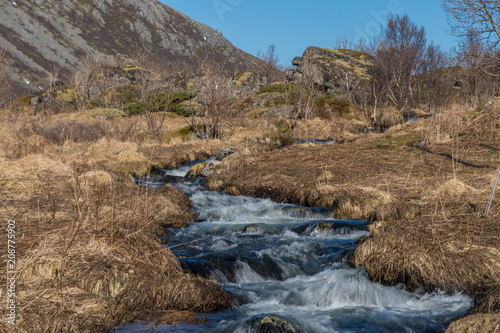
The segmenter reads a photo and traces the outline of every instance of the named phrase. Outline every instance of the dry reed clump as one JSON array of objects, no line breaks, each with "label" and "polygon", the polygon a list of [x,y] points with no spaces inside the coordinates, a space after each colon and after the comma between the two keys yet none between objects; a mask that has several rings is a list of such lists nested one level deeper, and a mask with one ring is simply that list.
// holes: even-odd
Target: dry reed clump
[{"label": "dry reed clump", "polygon": [[342,190],[336,194],[337,199],[333,206],[335,208],[335,216],[338,218],[369,218],[377,208],[382,206],[392,201],[392,199],[389,193],[374,188],[364,187],[357,187],[355,188],[350,188]]},{"label": "dry reed clump", "polygon": [[[386,204],[393,200],[387,192],[375,188],[363,187],[359,186],[355,187],[337,186],[320,184],[317,186],[318,194],[311,194],[311,196],[317,198],[313,205],[316,206],[335,207],[335,218],[365,218],[369,219],[377,209],[377,208]],[[313,202],[312,198],[308,200]]]},{"label": "dry reed clump", "polygon": [[423,197],[428,200],[448,199],[452,197],[458,197],[464,195],[474,195],[477,191],[476,189],[466,184],[460,180],[455,178],[452,178],[441,185],[437,187],[437,189],[429,191],[429,193]]},{"label": "dry reed clump", "polygon": [[145,144],[138,149],[138,152],[149,158],[154,166],[171,169],[177,167],[184,162],[196,160],[205,160],[212,156],[216,155],[221,149],[231,144],[230,143],[217,140],[210,140],[208,141],[190,141],[175,145]]},{"label": "dry reed clump", "polygon": [[404,283],[411,287],[420,287],[428,291],[439,288],[447,292],[464,291],[474,298],[475,304],[473,311],[478,312],[500,311],[500,295],[498,291],[500,287],[500,225],[494,220],[481,218],[477,215],[449,215],[439,207],[439,214],[419,217],[415,219],[402,219],[389,222],[381,222],[369,227],[372,237],[361,244],[354,253],[353,262],[356,266],[364,266],[374,280],[391,284]]},{"label": "dry reed clump", "polygon": [[[173,311],[209,311],[232,306],[232,302],[220,287],[210,281],[184,274],[176,258],[168,248],[162,245],[158,236],[162,234],[162,226],[182,226],[194,219],[190,200],[174,187],[168,185],[157,189],[138,188],[130,176],[93,168],[84,163],[73,165],[67,175],[41,174],[34,197],[22,203],[27,209],[18,217],[20,221],[30,220],[20,227],[19,231],[32,236],[24,242],[24,247],[19,249],[18,267],[19,313],[18,328],[20,332],[110,332],[116,325],[135,320],[150,320],[157,318],[170,322],[176,318]],[[167,311],[172,316],[160,316]],[[0,323],[0,331],[7,327]]]},{"label": "dry reed clump", "polygon": [[404,118],[401,112],[395,108],[393,107],[387,107],[380,111],[382,114],[380,118],[380,115],[376,125],[382,127],[390,127],[398,125],[403,123],[404,122]]},{"label": "dry reed clump", "polygon": [[447,330],[446,333],[496,333],[500,332],[500,314],[496,313],[491,313],[489,314],[478,314],[467,316],[457,321],[453,322]]},{"label": "dry reed clump", "polygon": [[347,119],[343,117],[336,117],[332,120],[326,120],[319,118],[314,118],[303,123],[293,130],[293,135],[298,138],[315,139],[335,140],[339,142],[352,141],[357,138],[357,134],[361,132],[363,128],[369,126],[367,121],[355,119]]}]

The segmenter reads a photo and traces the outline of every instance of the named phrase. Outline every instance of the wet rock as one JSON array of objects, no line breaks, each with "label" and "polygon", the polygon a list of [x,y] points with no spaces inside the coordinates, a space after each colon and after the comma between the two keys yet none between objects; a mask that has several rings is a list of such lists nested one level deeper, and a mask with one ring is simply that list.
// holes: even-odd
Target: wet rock
[{"label": "wet rock", "polygon": [[243,230],[244,233],[257,233],[258,231],[258,227],[254,225],[250,225],[246,226]]},{"label": "wet rock", "polygon": [[216,160],[209,162],[205,167],[200,173],[199,176],[202,177],[207,177],[211,175],[214,171],[216,167],[220,165],[223,162]]},{"label": "wet rock", "polygon": [[192,166],[190,170],[186,175],[186,177],[198,177],[207,165],[207,163],[206,162],[202,162]]},{"label": "wet rock", "polygon": [[306,232],[310,227],[310,225],[308,224],[304,224],[290,230],[300,236],[304,236]]},{"label": "wet rock", "polygon": [[251,333],[296,333],[297,331],[293,328],[292,324],[289,323],[286,318],[276,315],[270,314],[272,315],[262,315],[256,316],[250,319],[247,323],[246,332]]},{"label": "wet rock", "polygon": [[217,161],[221,161],[228,156],[236,152],[236,149],[229,147],[225,147],[227,148],[223,148],[219,153],[216,158]]},{"label": "wet rock", "polygon": [[264,254],[262,257],[256,258],[249,258],[248,263],[251,268],[260,275],[266,278],[280,281],[284,281],[287,277],[281,266],[268,254]]},{"label": "wet rock", "polygon": [[207,163],[207,162],[198,163],[191,167],[191,170],[187,173],[186,177],[207,177],[211,175],[214,171],[216,167],[220,165],[223,162],[216,160],[214,160]]}]

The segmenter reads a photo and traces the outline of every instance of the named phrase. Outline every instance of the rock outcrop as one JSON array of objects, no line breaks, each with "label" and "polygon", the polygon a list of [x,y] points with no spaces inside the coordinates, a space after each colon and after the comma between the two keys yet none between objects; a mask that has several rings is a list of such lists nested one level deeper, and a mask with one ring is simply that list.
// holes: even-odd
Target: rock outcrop
[{"label": "rock outcrop", "polygon": [[302,57],[296,57],[292,63],[295,69],[290,69],[287,73],[287,80],[297,84],[301,83],[306,72],[313,73],[315,85],[326,94],[334,94],[346,98],[354,91],[371,80],[368,70],[373,64],[373,59],[371,55],[363,52],[344,49],[334,50],[312,46],[306,49]]}]

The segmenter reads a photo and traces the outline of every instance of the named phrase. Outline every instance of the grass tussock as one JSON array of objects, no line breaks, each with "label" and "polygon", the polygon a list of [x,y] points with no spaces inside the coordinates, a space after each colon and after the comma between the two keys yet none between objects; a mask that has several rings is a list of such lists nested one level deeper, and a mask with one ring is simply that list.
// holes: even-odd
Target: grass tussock
[{"label": "grass tussock", "polygon": [[419,287],[429,291],[439,288],[450,293],[464,291],[473,297],[475,301],[473,312],[483,312],[498,311],[500,307],[500,296],[498,292],[500,285],[500,227],[496,221],[471,214],[469,216],[448,214],[439,207],[439,211],[436,215],[420,216],[415,219],[403,219],[390,222],[380,222],[370,227],[371,237],[357,248],[352,262],[357,266],[364,266],[374,280],[390,284],[405,283],[411,287]]},{"label": "grass tussock", "polygon": [[451,324],[445,333],[495,333],[500,332],[500,314],[496,313],[497,314],[491,313],[493,314],[479,314],[468,316],[457,321]]},{"label": "grass tussock", "polygon": [[[231,306],[232,302],[219,287],[210,281],[184,274],[176,258],[168,248],[162,245],[158,236],[162,234],[162,227],[179,227],[194,220],[190,200],[171,185],[155,189],[138,188],[129,176],[96,169],[84,164],[72,167],[72,176],[59,178],[52,175],[40,175],[37,186],[40,190],[25,202],[26,207],[39,210],[37,215],[27,211],[19,213],[16,219],[21,221],[19,231],[30,237],[24,241],[17,269],[18,273],[19,304],[23,307],[18,322],[20,332],[57,332],[61,331],[90,332],[110,331],[113,327],[122,323],[137,320],[149,320],[166,311],[209,311]],[[53,319],[49,322],[36,320],[48,314]]]},{"label": "grass tussock", "polygon": [[463,195],[473,195],[477,190],[471,186],[467,185],[462,181],[456,178],[452,178],[444,183],[434,190],[430,191],[427,198],[430,200],[438,200],[453,197],[457,198]]},{"label": "grass tussock", "polygon": [[352,141],[358,138],[358,136],[362,129],[368,126],[368,122],[366,120],[350,119],[342,117],[339,117],[332,120],[327,120],[319,118],[314,118],[305,122],[296,128],[293,133],[294,137],[309,139],[315,139],[334,140],[338,142],[345,142]]}]

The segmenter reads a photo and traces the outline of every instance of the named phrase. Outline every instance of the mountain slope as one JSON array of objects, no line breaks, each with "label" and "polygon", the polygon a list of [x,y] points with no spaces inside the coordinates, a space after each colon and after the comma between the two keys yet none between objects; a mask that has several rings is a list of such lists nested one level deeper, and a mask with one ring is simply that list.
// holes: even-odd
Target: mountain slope
[{"label": "mountain slope", "polygon": [[192,69],[196,67],[197,60],[206,55],[224,65],[229,70],[247,71],[255,70],[259,63],[258,59],[238,49],[223,37],[221,33],[191,19],[185,15],[155,0],[17,0],[0,2],[0,43],[12,60],[10,76],[26,87],[32,89],[44,84],[55,68],[59,68],[59,75],[69,76],[72,71],[82,65],[81,60],[88,55],[95,56],[101,54],[118,56],[133,59],[143,50],[148,51],[154,60],[169,61]]}]

